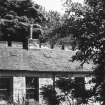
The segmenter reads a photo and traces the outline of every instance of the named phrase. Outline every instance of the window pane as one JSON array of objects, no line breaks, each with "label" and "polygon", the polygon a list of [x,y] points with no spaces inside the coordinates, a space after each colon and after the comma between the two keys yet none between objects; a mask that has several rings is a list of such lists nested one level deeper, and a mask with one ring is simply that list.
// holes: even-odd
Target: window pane
[{"label": "window pane", "polygon": [[12,95],[11,93],[14,93],[12,92],[13,90],[13,85],[12,78],[0,78],[0,99],[8,100]]},{"label": "window pane", "polygon": [[39,83],[38,78],[34,77],[26,77],[26,98],[29,99],[33,99],[38,100],[39,95],[38,97],[39,93],[38,95],[39,92],[39,88],[38,90],[39,86],[38,81]]}]

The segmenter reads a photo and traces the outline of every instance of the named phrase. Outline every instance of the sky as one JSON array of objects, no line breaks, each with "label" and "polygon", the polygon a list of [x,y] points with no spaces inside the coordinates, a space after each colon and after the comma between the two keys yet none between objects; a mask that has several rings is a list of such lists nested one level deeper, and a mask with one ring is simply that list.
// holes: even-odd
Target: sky
[{"label": "sky", "polygon": [[[60,14],[64,14],[64,10],[65,11],[63,6],[63,2],[65,1],[62,0],[32,0],[39,4],[43,6],[43,8],[44,6],[47,11],[52,10],[59,12]],[[83,3],[83,0],[73,0],[74,2],[78,2]]]}]

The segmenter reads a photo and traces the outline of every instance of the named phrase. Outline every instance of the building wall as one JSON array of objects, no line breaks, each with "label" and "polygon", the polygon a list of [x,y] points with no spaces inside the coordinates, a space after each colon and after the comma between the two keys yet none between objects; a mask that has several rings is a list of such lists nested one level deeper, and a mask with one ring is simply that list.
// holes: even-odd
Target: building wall
[{"label": "building wall", "polygon": [[[22,101],[24,96],[25,99],[26,97],[26,78],[24,77],[13,77],[13,100],[16,102],[20,101],[21,104]],[[46,104],[45,103],[43,99],[43,98],[40,93],[41,91],[42,86],[51,84],[52,85],[53,84],[53,80],[50,78],[39,78],[39,92],[38,90],[39,94],[39,103],[42,105]]]},{"label": "building wall", "polygon": [[[20,103],[24,101],[22,100],[26,98],[26,88],[27,90],[26,82],[26,78],[28,77],[12,77],[14,78],[10,78],[11,84],[9,81],[8,84],[9,85],[11,86],[8,86],[12,88],[8,90],[10,91],[9,92],[11,95],[11,97],[13,93],[13,100],[16,102],[20,102]],[[39,83],[37,84],[35,84],[37,91],[36,93],[39,98],[37,99],[39,99],[39,103],[43,105],[46,105],[44,100],[43,99],[42,95],[40,94],[42,86],[47,85],[53,85],[53,79],[51,78],[41,78],[35,77],[33,78],[39,79]],[[86,77],[85,80],[86,85],[85,86],[86,89],[93,88],[91,87],[95,84],[88,84],[89,79],[93,78],[91,77]],[[61,94],[59,89],[56,89],[57,93],[60,94]],[[6,78],[4,77],[2,77],[5,78],[6,80],[7,76]]]},{"label": "building wall", "polygon": [[24,96],[25,99],[26,93],[26,84],[25,77],[13,77],[13,100],[16,102],[20,100],[21,102]]},{"label": "building wall", "polygon": [[37,102],[39,99],[39,81],[37,77],[13,77],[13,98],[14,102],[18,102],[22,103],[23,101],[27,99],[27,100],[32,99],[36,100]]}]

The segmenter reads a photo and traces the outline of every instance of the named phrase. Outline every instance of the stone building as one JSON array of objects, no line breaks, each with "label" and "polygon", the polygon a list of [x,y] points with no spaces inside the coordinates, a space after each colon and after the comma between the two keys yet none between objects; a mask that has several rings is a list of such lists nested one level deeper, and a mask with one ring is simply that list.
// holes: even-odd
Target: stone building
[{"label": "stone building", "polygon": [[[31,50],[31,46],[28,50],[26,50],[22,48],[22,44],[12,43],[12,45],[13,46],[9,47],[3,42],[4,43],[0,43],[0,98],[2,99],[9,100],[10,98],[15,101],[19,99],[18,98],[24,97],[27,99],[34,99],[38,101],[39,101],[39,88],[41,84],[40,81],[43,81],[43,78],[52,78],[52,80],[56,77],[63,76],[80,77],[84,78],[84,77],[92,75],[92,69],[93,65],[91,64],[84,64],[82,68],[80,65],[80,62],[75,61],[73,62],[72,63],[71,58],[74,53],[73,51],[56,50],[52,49],[44,49],[36,47],[32,49]],[[32,47],[32,42],[31,45]]]}]

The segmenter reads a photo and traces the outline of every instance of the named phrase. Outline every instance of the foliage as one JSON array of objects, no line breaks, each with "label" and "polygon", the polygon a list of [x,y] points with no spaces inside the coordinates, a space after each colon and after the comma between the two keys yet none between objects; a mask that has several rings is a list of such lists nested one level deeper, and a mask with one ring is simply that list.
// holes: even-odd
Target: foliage
[{"label": "foliage", "polygon": [[86,90],[85,85],[84,79],[83,78],[79,78],[79,77],[76,79],[77,78],[73,79],[69,77],[59,77],[61,78],[57,78],[55,82],[55,87],[52,86],[54,85],[46,85],[41,88],[41,96],[42,94],[44,101],[45,99],[46,104],[51,105],[55,105],[62,104],[64,102],[68,104],[69,105],[71,105],[73,103],[77,103],[79,105],[88,103],[90,97],[92,97],[94,93],[93,92],[90,88],[90,90]]},{"label": "foliage", "polygon": [[[29,36],[29,25],[32,24],[40,24],[41,26],[42,21],[46,20],[45,19],[44,16],[40,13],[39,8],[40,6],[37,4],[33,4],[30,0],[22,1],[11,1],[5,0],[4,2],[0,2],[1,7],[0,5],[1,10],[0,8],[1,18],[1,30],[4,35],[3,36],[3,40],[5,40],[9,38],[7,37],[11,37],[11,40],[23,41],[23,40],[28,38]],[[36,27],[33,29],[36,30]],[[39,28],[38,26],[37,28]],[[35,31],[34,32],[35,34]]]},{"label": "foliage", "polygon": [[[81,11],[83,18],[75,18],[75,15],[74,18],[73,16],[74,20],[73,24],[69,24],[70,20],[71,19],[67,20],[68,28],[70,30],[74,30],[70,33],[73,33],[73,38],[74,36],[75,41],[77,41],[78,45],[78,51],[74,57],[73,55],[73,60],[80,60],[82,62],[82,66],[86,61],[88,63],[91,59],[93,62],[93,63],[97,65],[95,71],[94,70],[96,81],[95,79],[96,85],[94,88],[95,93],[94,96],[95,96],[97,101],[101,101],[103,105],[105,105],[105,88],[104,90],[105,82],[105,58],[105,34],[105,1],[103,0],[87,0],[85,5],[87,9],[85,10],[87,11]],[[70,26],[72,27],[69,27]]]},{"label": "foliage", "polygon": [[[57,11],[53,11],[51,10],[47,12],[43,7],[42,7],[40,11],[41,11],[41,12],[44,16],[46,19],[45,23],[44,21],[43,24],[43,28],[42,26],[43,30],[43,36],[46,41],[51,43],[56,44],[57,43],[59,38],[60,38],[61,35],[60,36],[61,32],[59,31],[62,31],[64,27],[62,27],[65,19],[64,20],[64,16],[60,15]],[[63,34],[65,33],[62,34],[64,36]]]},{"label": "foliage", "polygon": [[[52,30],[54,30],[58,28],[62,25],[62,21],[61,17],[59,13],[55,11],[50,11],[48,12],[44,11],[44,15],[46,18],[46,22],[44,22],[45,26],[44,24],[43,31],[44,29],[44,35],[46,36],[44,36],[46,40],[46,41],[53,42],[54,45],[56,37],[56,32]],[[54,33],[53,34],[53,32],[54,32]]]},{"label": "foliage", "polygon": [[74,3],[70,1],[68,4],[65,4],[66,10],[64,16],[61,17],[60,22],[61,20],[60,25],[57,25],[55,24],[57,27],[54,26],[54,29],[53,27],[49,34],[49,40],[50,38],[52,42],[53,41],[54,44],[60,44],[62,45],[66,43],[71,45],[73,48],[74,50],[74,46],[75,48],[78,42],[73,36],[74,34],[78,34],[76,32],[77,28],[78,28],[80,27],[76,25],[78,24],[78,25],[80,24],[79,19],[80,21],[83,17],[85,13],[85,12],[89,11],[89,7],[87,6],[83,6],[79,3]]},{"label": "foliage", "polygon": [[43,100],[44,99],[46,104],[49,105],[59,105],[60,101],[59,96],[58,96],[56,91],[54,89],[52,85],[47,85],[45,86],[44,86],[40,89],[42,90],[41,95],[43,96]]},{"label": "foliage", "polygon": [[65,100],[68,101],[66,100],[67,96],[70,103],[75,99],[76,99],[78,104],[83,104],[86,103],[84,104],[88,103],[88,99],[93,95],[93,91],[89,90],[86,90],[85,87],[85,83],[83,79],[84,78],[79,78],[75,79],[77,78],[73,79],[68,77],[63,77],[59,78],[56,82],[56,86],[60,89],[62,93],[64,93]]}]

